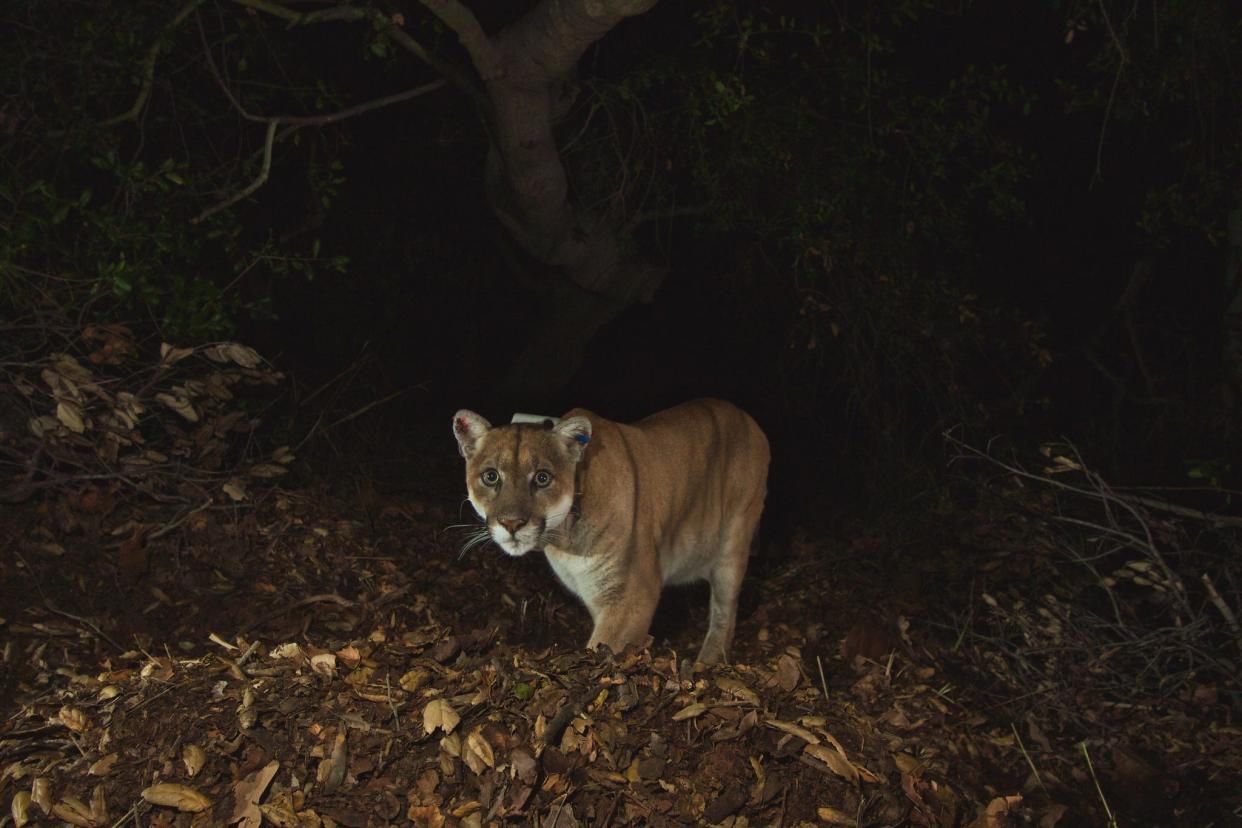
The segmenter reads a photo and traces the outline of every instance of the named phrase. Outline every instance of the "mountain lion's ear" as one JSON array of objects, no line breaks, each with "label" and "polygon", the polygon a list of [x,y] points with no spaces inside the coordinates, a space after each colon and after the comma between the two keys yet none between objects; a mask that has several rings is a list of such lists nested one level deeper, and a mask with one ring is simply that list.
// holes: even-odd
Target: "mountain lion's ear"
[{"label": "mountain lion's ear", "polygon": [[463,457],[468,459],[474,451],[479,441],[486,432],[491,429],[491,425],[486,419],[471,411],[463,409],[458,411],[453,417],[453,431],[459,447],[459,452]]},{"label": "mountain lion's ear", "polygon": [[592,436],[592,427],[590,422],[586,417],[576,416],[559,421],[553,428],[553,432],[566,438],[570,449],[571,455],[576,461],[580,458]]}]

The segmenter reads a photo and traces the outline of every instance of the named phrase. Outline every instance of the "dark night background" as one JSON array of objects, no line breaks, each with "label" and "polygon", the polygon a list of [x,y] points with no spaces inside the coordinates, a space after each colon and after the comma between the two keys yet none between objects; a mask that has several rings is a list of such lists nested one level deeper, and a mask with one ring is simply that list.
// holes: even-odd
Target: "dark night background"
[{"label": "dark night background", "polygon": [[[912,468],[941,462],[939,431],[964,422],[979,433],[1086,440],[1102,467],[1141,482],[1182,480],[1196,463],[1230,458],[1236,367],[1226,363],[1231,278],[1224,227],[1237,199],[1238,166],[1228,18],[1213,20],[1209,7],[1169,16],[1163,49],[1156,50],[1138,18],[1127,20],[1132,43],[1110,113],[1107,99],[1117,68],[1107,32],[1092,10],[1041,2],[1016,10],[989,3],[946,8],[912,6],[913,20],[898,24],[876,9],[819,11],[796,6],[738,11],[773,27],[782,13],[832,32],[822,51],[773,36],[763,59],[738,60],[728,30],[687,55],[685,44],[703,36],[687,8],[661,5],[622,26],[589,52],[582,71],[592,84],[624,84],[645,71],[651,134],[620,136],[664,169],[655,197],[704,212],[653,222],[633,233],[638,253],[668,270],[655,301],[628,307],[594,336],[569,384],[532,395],[502,387],[508,361],[539,323],[541,266],[512,245],[483,204],[485,139],[469,106],[449,92],[357,119],[340,156],[347,178],[320,231],[324,251],[349,256],[348,274],[274,284],[276,320],[241,325],[248,338],[308,379],[332,376],[367,347],[374,369],[370,394],[419,385],[380,416],[399,432],[409,417],[437,428],[450,408],[470,404],[501,418],[514,408],[556,412],[580,404],[625,420],[703,393],[734,399],[759,415],[781,448],[782,468],[798,480],[807,474],[834,499],[864,490],[883,498]],[[753,98],[735,119],[689,140],[679,107],[708,80],[678,77],[686,65],[712,79],[731,69]],[[862,135],[865,96],[849,73],[859,71],[855,26],[870,25],[887,40],[871,97],[871,135]],[[407,65],[384,74],[338,46],[329,74],[366,90],[418,69]],[[293,218],[274,186],[261,215],[278,227]],[[827,264],[806,261],[821,246],[839,250]],[[1189,57],[1174,50],[1217,37]]]},{"label": "dark night background", "polygon": [[[575,72],[540,79],[552,120],[502,115],[522,54],[489,86],[452,27],[417,2],[342,3],[239,0],[168,5],[40,0],[0,8],[0,491],[17,527],[84,511],[105,491],[134,508],[133,549],[171,538],[204,497],[220,510],[262,509],[277,484],[330,499],[339,513],[378,514],[386,497],[457,503],[462,483],[449,417],[464,406],[501,423],[515,410],[554,414],[578,405],[626,421],[697,396],[723,396],[755,415],[774,453],[768,514],[780,540],[755,571],[779,579],[794,543],[853,544],[882,528],[922,539],[857,571],[859,605],[920,615],[885,590],[974,602],[984,540],[953,538],[942,572],[922,577],[927,540],[954,526],[1002,526],[1018,559],[1042,545],[1021,534],[1038,513],[1077,514],[1054,484],[1072,474],[1115,520],[1118,493],[1140,493],[1170,524],[1146,517],[1164,551],[1083,553],[1029,578],[1032,597],[1049,571],[1089,572],[1073,600],[1093,619],[1121,599],[1129,620],[1201,635],[1187,655],[1152,656],[1132,682],[1166,699],[1194,680],[1220,688],[1222,717],[1237,715],[1239,627],[1220,610],[1242,600],[1236,535],[1242,428],[1242,13],[1234,0],[1169,0],[661,2],[622,19],[572,60]],[[1172,593],[1116,596],[1097,585],[1133,558],[1186,578]],[[514,31],[546,4],[463,0],[488,36]],[[567,224],[539,226],[534,194],[549,173],[565,173]],[[159,571],[159,554],[122,550],[106,577],[141,579]],[[524,168],[505,142],[518,133],[552,149],[552,168]],[[443,78],[443,86],[386,106],[360,106]],[[578,267],[557,257],[574,245],[590,251]],[[281,120],[264,169],[265,127]],[[214,370],[241,369],[223,391]],[[141,519],[141,509],[172,509],[172,517]]]}]

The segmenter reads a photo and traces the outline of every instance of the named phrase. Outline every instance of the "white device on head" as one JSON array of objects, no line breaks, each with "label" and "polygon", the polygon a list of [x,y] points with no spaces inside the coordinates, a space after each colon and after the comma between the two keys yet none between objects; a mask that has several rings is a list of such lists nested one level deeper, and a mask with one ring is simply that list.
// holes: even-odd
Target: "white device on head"
[{"label": "white device on head", "polygon": [[510,422],[512,424],[541,424],[549,420],[554,425],[560,422],[561,418],[556,417],[517,412],[519,413],[514,413]]}]

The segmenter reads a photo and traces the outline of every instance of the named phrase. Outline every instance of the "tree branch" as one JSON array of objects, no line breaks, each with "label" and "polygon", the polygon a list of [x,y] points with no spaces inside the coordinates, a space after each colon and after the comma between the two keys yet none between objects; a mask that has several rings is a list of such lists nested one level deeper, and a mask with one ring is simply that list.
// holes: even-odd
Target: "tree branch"
[{"label": "tree branch", "polygon": [[486,100],[481,90],[459,67],[434,55],[401,28],[394,19],[380,10],[369,6],[337,6],[309,12],[300,12],[270,0],[231,0],[234,4],[287,21],[289,28],[333,21],[355,22],[365,20],[372,22],[380,33],[427,65],[477,102]]},{"label": "tree branch", "polygon": [[[429,52],[419,43],[391,20],[384,18],[388,26],[383,30],[388,38],[444,77],[459,90],[471,98],[484,112],[488,111],[488,98],[482,89],[460,67]],[[377,11],[375,20],[383,17],[382,13]]]},{"label": "tree branch", "polygon": [[496,37],[497,47],[520,57],[526,71],[545,78],[559,78],[571,74],[586,50],[624,19],[642,14],[654,6],[657,0],[542,0],[537,6]]},{"label": "tree branch", "polygon": [[421,86],[359,104],[333,113],[316,116],[277,116],[266,118],[251,115],[229,94],[230,99],[244,118],[267,123],[262,165],[259,174],[245,189],[201,212],[191,220],[191,224],[197,224],[212,215],[229,207],[253,193],[264,184],[269,176],[273,147],[276,137],[276,129],[281,124],[288,124],[293,128],[282,133],[281,138],[302,127],[334,123],[366,112],[413,98],[443,87],[446,82],[443,78]]},{"label": "tree branch", "polygon": [[106,127],[115,126],[128,121],[136,119],[149,99],[153,87],[156,61],[164,45],[165,37],[184,22],[205,0],[192,0],[181,8],[170,23],[163,28],[149,49],[143,63],[143,80],[136,98],[130,109],[123,113],[103,120],[99,125]]},{"label": "tree branch", "polygon": [[190,224],[197,224],[212,215],[226,209],[254,192],[262,186],[269,177],[274,137],[279,122],[274,119],[268,122],[266,133],[262,166],[258,175],[247,187],[215,205],[204,210],[192,219]]},{"label": "tree branch", "polygon": [[232,0],[235,4],[282,19],[289,23],[289,28],[333,21],[356,21],[367,19],[373,10],[368,7],[344,5],[327,8],[309,12],[299,12],[278,3],[265,0]]},{"label": "tree branch", "polygon": [[491,41],[483,30],[474,14],[457,0],[421,0],[419,1],[456,34],[469,55],[473,64],[485,83],[494,80],[501,70],[499,57]]}]

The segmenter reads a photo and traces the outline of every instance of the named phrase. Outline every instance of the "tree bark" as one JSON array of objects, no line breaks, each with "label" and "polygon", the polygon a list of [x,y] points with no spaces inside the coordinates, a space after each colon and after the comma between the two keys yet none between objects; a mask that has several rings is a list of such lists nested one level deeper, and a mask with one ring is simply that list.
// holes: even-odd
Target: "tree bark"
[{"label": "tree bark", "polygon": [[624,19],[648,11],[657,0],[542,0],[518,21],[493,36],[485,35],[473,14],[457,0],[422,0],[460,39],[484,83],[492,109],[493,142],[487,161],[487,195],[491,208],[517,243],[538,261],[552,267],[559,276],[540,299],[544,311],[506,378],[507,392],[535,400],[566,385],[581,364],[584,350],[596,332],[634,302],[649,301],[659,284],[663,270],[632,259],[622,252],[621,230],[626,217],[588,212],[570,200],[567,175],[553,130],[573,102],[573,72],[584,51]]}]

